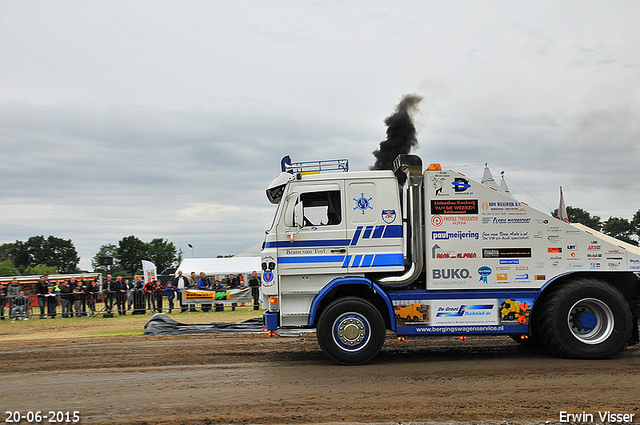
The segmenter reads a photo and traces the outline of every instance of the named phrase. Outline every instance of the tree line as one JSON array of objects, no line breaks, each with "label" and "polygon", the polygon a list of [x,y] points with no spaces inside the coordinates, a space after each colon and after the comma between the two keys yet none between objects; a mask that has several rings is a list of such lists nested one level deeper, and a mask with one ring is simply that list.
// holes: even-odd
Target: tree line
[{"label": "tree line", "polygon": [[[566,206],[567,214],[570,223],[579,223],[625,242],[638,246],[640,238],[640,209],[636,212],[631,220],[619,217],[611,217],[603,222],[600,217],[596,215],[592,216],[589,212],[577,207]],[[553,217],[558,217],[558,208],[552,212]]]},{"label": "tree line", "polygon": [[[50,236],[46,238],[41,235],[31,237],[25,241],[17,240],[13,243],[5,243],[0,246],[0,276],[59,274],[79,273],[83,272],[78,267],[80,258],[72,241]],[[103,244],[91,261],[94,272],[126,275],[141,274],[141,260],[147,260],[152,262],[156,265],[158,272],[178,265],[182,260],[182,250],[177,249],[173,242],[160,238],[156,238],[147,243],[134,236],[127,236],[119,241],[117,245],[113,244]],[[113,266],[99,266],[99,257],[114,257]]]}]

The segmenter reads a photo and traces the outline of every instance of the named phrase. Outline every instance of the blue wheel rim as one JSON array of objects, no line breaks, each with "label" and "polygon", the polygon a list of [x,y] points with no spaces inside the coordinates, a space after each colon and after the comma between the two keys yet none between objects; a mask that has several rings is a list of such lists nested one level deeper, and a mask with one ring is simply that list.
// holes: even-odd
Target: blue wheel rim
[{"label": "blue wheel rim", "polygon": [[340,315],[335,321],[332,328],[333,339],[337,346],[346,351],[353,352],[358,351],[365,347],[369,341],[371,334],[369,321],[363,316],[354,312],[350,312]]}]

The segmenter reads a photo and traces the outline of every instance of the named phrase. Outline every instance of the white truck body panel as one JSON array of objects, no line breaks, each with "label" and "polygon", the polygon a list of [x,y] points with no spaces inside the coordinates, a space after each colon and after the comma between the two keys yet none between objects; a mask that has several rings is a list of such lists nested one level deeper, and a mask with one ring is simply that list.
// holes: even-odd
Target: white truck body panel
[{"label": "white truck body panel", "polygon": [[553,278],[568,273],[582,271],[638,271],[640,267],[640,249],[607,236],[586,227],[568,224],[454,171],[427,171],[425,175],[425,201],[427,290],[508,289],[537,289]]}]

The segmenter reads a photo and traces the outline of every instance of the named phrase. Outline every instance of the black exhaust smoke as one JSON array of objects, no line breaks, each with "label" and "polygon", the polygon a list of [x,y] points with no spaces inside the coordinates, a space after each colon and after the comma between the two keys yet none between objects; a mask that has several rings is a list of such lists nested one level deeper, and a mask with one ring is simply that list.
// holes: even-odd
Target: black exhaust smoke
[{"label": "black exhaust smoke", "polygon": [[[387,139],[381,142],[378,149],[372,152],[376,159],[374,165],[370,167],[370,170],[393,170],[393,160],[400,154],[408,154],[413,149],[418,147],[418,142],[416,137],[417,133],[411,116],[417,111],[417,106],[423,97],[413,94],[404,96],[396,107],[395,113],[387,117],[384,122],[387,126]],[[404,179],[399,183],[404,185]]]}]

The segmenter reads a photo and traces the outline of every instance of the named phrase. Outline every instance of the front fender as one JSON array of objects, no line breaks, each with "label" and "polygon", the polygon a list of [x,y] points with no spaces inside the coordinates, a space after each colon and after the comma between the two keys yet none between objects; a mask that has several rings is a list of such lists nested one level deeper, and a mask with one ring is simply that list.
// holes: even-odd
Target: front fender
[{"label": "front fender", "polygon": [[357,286],[366,287],[371,292],[374,297],[380,297],[386,306],[390,321],[392,330],[396,331],[396,325],[393,313],[393,308],[391,300],[389,297],[379,285],[364,277],[345,277],[343,278],[338,278],[332,281],[322,289],[314,299],[312,303],[309,315],[308,325],[311,326],[315,323],[318,310],[322,303],[329,294],[338,287],[351,286]]}]

